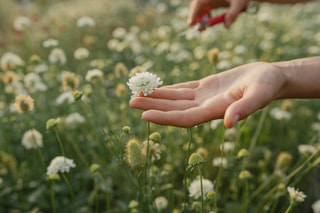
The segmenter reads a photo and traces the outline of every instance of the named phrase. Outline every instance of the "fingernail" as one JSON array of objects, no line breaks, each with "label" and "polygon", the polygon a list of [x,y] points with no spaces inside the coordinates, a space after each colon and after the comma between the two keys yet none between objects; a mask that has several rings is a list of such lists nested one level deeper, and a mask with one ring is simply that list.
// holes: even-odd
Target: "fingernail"
[{"label": "fingernail", "polygon": [[235,115],[232,121],[231,125],[232,127],[239,121],[240,117],[240,115],[238,114],[236,115]]}]

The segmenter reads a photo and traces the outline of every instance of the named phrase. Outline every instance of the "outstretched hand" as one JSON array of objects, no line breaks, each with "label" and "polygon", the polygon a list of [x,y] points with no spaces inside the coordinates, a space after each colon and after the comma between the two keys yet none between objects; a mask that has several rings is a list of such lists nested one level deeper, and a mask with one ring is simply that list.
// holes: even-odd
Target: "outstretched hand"
[{"label": "outstretched hand", "polygon": [[231,128],[240,120],[245,118],[254,112],[264,107],[278,97],[285,82],[285,78],[282,73],[278,71],[277,67],[269,63],[259,62],[248,64],[214,75],[209,76],[200,80],[182,83],[155,89],[152,94],[146,97],[139,97],[133,98],[130,102],[130,107],[146,110],[142,115],[143,119],[157,124],[184,127],[188,128],[214,119],[224,118],[224,123],[227,128]]}]

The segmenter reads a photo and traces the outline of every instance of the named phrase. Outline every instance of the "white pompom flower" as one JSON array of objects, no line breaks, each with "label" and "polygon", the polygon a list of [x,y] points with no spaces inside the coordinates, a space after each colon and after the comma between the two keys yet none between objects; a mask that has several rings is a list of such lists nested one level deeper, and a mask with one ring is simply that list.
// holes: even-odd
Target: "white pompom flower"
[{"label": "white pompom flower", "polygon": [[152,93],[154,89],[161,85],[163,83],[157,75],[153,74],[149,72],[140,72],[142,73],[137,73],[135,76],[131,77],[127,83],[127,84],[132,91],[132,97],[138,97],[142,92],[144,96],[146,96]]},{"label": "white pompom flower", "polygon": [[77,167],[76,166],[72,159],[69,159],[65,157],[61,156],[57,156],[52,160],[50,164],[47,168],[47,175],[49,175],[53,173],[57,173],[61,172],[62,173],[68,172],[70,171],[70,167],[71,168]]}]

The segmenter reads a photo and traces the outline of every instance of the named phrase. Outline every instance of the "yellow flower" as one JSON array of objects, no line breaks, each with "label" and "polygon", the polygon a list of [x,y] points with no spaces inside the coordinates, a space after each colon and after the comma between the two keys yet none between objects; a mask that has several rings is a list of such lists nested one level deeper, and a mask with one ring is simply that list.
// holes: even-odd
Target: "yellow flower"
[{"label": "yellow flower", "polygon": [[34,107],[34,101],[30,96],[26,95],[20,95],[16,97],[15,102],[17,110],[19,113],[23,113],[28,111],[32,111]]},{"label": "yellow flower", "polygon": [[217,63],[220,57],[220,51],[216,48],[214,48],[208,51],[208,58],[210,62],[214,64]]},{"label": "yellow flower", "polygon": [[76,73],[69,72],[65,72],[62,76],[62,86],[64,90],[73,89],[74,89],[79,86],[79,78],[74,74]]},{"label": "yellow flower", "polygon": [[6,71],[8,72],[5,72],[2,78],[3,83],[6,85],[6,84],[10,84],[10,83],[18,81],[18,78],[15,72],[11,71]]}]

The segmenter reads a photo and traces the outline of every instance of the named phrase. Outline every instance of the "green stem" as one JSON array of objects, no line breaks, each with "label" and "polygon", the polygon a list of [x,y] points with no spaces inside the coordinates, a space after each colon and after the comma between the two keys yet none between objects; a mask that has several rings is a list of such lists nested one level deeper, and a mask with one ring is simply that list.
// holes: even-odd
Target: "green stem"
[{"label": "green stem", "polygon": [[191,146],[192,140],[192,128],[190,128],[188,129],[189,133],[189,138],[187,151],[187,155],[185,163],[185,167],[184,180],[184,187],[185,197],[184,195],[185,204],[187,204],[187,200],[188,196],[187,197],[188,192],[187,187],[187,175],[188,161],[190,153]]},{"label": "green stem", "polygon": [[73,190],[69,181],[67,177],[64,173],[61,173],[63,178],[65,181],[67,185],[72,199],[72,203],[75,204],[77,209],[78,209],[77,207],[77,203],[75,201],[75,196]]},{"label": "green stem", "polygon": [[54,128],[54,131],[58,141],[60,148],[61,151],[63,156],[65,157],[65,153],[63,147],[60,137],[56,128]]},{"label": "green stem", "polygon": [[251,153],[252,153],[255,146],[257,142],[259,136],[262,129],[263,124],[265,120],[268,110],[266,109],[263,110],[261,115],[255,132],[250,142],[249,151]]},{"label": "green stem", "polygon": [[291,202],[289,206],[285,212],[285,213],[289,213],[293,211],[294,206],[294,202]]},{"label": "green stem", "polygon": [[54,187],[54,183],[55,182],[51,181],[51,192],[50,196],[51,194],[50,198],[51,196],[52,211],[54,213],[56,213],[55,200],[55,194]]},{"label": "green stem", "polygon": [[204,213],[204,201],[203,197],[204,199],[203,190],[203,186],[202,175],[200,165],[197,165],[200,178],[201,192],[201,212]]},{"label": "green stem", "polygon": [[[223,171],[223,166],[224,150],[224,126],[221,127],[223,128],[222,135],[221,152],[221,161],[218,172],[216,183],[216,190],[218,196],[219,187],[220,185],[220,181]],[[218,209],[218,199],[219,198],[215,199],[214,208],[217,209]]]}]

